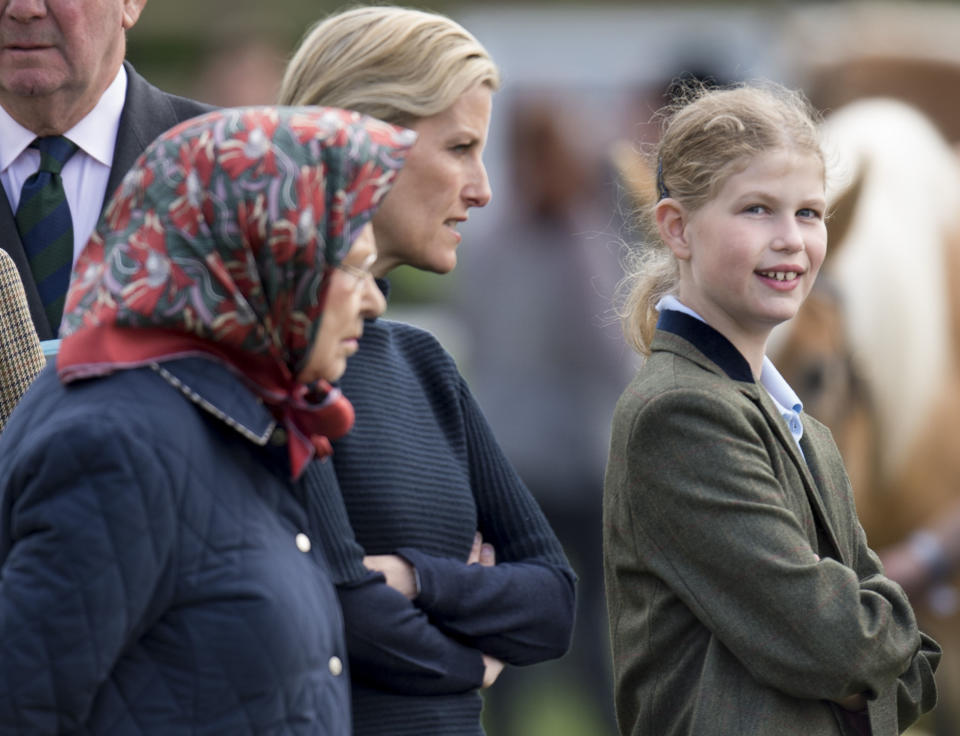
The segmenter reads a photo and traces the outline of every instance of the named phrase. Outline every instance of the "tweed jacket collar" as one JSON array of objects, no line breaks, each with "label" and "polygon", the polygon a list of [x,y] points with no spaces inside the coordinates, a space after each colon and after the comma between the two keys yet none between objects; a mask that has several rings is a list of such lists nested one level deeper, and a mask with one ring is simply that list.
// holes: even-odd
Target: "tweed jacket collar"
[{"label": "tweed jacket collar", "polygon": [[747,361],[728,339],[708,324],[682,312],[671,310],[663,310],[660,314],[657,326],[660,330],[670,332],[683,338],[692,344],[711,362],[722,370],[727,376],[736,381],[754,384],[755,381]]},{"label": "tweed jacket collar", "polygon": [[754,378],[747,361],[728,339],[708,324],[684,313],[672,310],[663,310],[657,322],[658,333],[651,346],[652,350],[665,350],[676,353],[712,372],[724,374],[736,383],[739,390],[758,406],[771,430],[799,470],[803,480],[807,496],[818,525],[839,559],[842,548],[832,527],[821,496],[821,488],[814,478],[820,475],[816,449],[806,431],[801,441],[803,455],[768,393]]}]

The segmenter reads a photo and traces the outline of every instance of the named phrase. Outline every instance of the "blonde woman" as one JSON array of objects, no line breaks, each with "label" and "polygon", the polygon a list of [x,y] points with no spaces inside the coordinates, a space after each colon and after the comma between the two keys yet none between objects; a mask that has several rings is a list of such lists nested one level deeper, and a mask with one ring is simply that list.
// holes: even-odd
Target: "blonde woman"
[{"label": "blonde woman", "polygon": [[[536,503],[502,453],[454,362],[431,334],[409,325],[379,319],[367,321],[359,350],[341,384],[356,408],[356,431],[349,441],[336,443],[332,466],[313,468],[311,491],[329,500],[338,487],[350,517],[333,529],[328,551],[345,614],[351,669],[356,734],[481,735],[479,689],[494,682],[503,664],[529,664],[562,655],[569,644],[574,608],[574,578],[562,549]],[[418,135],[404,169],[374,225],[379,255],[373,270],[386,293],[386,276],[400,264],[442,274],[455,268],[461,236],[457,229],[473,208],[486,206],[491,194],[482,159],[499,72],[485,50],[469,32],[444,16],[396,7],[363,7],[327,18],[308,33],[287,68],[280,99],[285,104],[339,105],[412,128]]]}]

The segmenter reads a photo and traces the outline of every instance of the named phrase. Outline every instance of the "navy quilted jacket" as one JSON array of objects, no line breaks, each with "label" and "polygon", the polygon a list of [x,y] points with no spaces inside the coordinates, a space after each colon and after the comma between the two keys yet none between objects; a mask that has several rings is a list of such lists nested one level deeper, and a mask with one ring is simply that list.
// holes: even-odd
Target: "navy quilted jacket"
[{"label": "navy quilted jacket", "polygon": [[62,387],[51,367],[44,370],[20,402],[0,440],[0,733],[141,735],[350,734],[351,722],[341,614],[306,512],[288,478],[285,440],[262,405],[223,367],[207,359],[193,358],[163,364],[164,372],[142,367]]}]

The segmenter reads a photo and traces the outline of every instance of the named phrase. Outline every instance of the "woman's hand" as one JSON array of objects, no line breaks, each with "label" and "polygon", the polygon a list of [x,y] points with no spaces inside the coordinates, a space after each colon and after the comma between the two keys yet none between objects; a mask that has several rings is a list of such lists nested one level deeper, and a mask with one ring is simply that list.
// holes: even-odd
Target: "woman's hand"
[{"label": "woman's hand", "polygon": [[484,689],[491,687],[497,679],[504,668],[504,662],[486,654],[483,654],[484,671],[483,680],[481,688]]},{"label": "woman's hand", "polygon": [[[388,586],[398,591],[410,600],[415,600],[418,594],[415,569],[406,559],[397,555],[368,555],[363,557],[363,564],[367,569],[384,574]],[[477,532],[466,564],[479,564],[483,566],[492,566],[496,565],[495,551],[492,545],[483,542],[481,533]]]},{"label": "woman's hand", "polygon": [[384,574],[388,586],[398,591],[410,600],[414,600],[418,595],[415,570],[407,560],[397,555],[368,555],[363,557],[363,564],[367,569]]},{"label": "woman's hand", "polygon": [[[489,567],[495,565],[495,551],[492,545],[483,543],[482,536],[479,530],[475,535],[471,551],[468,557],[467,564],[478,564]],[[485,689],[491,687],[504,669],[504,662],[487,654],[483,654],[484,674],[481,688]]]},{"label": "woman's hand", "polygon": [[480,531],[476,532],[472,548],[467,560],[467,564],[479,564],[483,566],[493,566],[496,564],[495,551],[492,545],[484,543]]}]

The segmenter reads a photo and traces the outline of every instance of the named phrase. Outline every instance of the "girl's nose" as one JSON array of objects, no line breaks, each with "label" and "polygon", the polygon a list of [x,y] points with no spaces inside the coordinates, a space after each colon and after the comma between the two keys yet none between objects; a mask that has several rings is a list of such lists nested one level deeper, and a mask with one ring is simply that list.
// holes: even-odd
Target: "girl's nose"
[{"label": "girl's nose", "polygon": [[774,239],[773,246],[774,249],[790,251],[791,252],[802,249],[804,245],[803,233],[798,223],[791,217],[785,221]]}]

